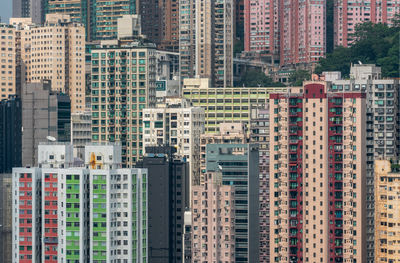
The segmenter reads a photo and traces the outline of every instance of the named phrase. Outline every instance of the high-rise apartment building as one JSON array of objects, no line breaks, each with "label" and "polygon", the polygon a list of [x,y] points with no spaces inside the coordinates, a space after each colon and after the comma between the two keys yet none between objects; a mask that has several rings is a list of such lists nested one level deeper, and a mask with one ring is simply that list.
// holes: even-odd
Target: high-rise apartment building
[{"label": "high-rise apartment building", "polygon": [[12,263],[12,195],[13,197],[12,188],[12,178],[11,174],[6,174],[2,173],[4,174],[0,174],[0,257],[4,263]]},{"label": "high-rise apartment building", "polygon": [[317,1],[307,1],[292,0],[288,1],[283,1],[280,3],[279,18],[279,26],[280,38],[279,42],[280,52],[280,65],[290,65],[316,63],[320,58],[325,56],[326,48],[326,21],[325,17],[326,11],[326,1],[319,0]]},{"label": "high-rise apartment building", "polygon": [[259,145],[259,169],[260,173],[259,184],[259,196],[260,206],[259,210],[260,222],[260,262],[269,262],[270,258],[269,254],[270,238],[270,220],[269,216],[270,210],[270,193],[269,186],[270,176],[269,171],[270,167],[269,165],[270,161],[269,136],[270,132],[269,127],[269,115],[268,104],[266,108],[256,108],[251,110],[251,117],[249,129],[250,133],[249,138],[250,143],[257,144]]},{"label": "high-rise apartment building", "polygon": [[205,182],[201,185],[193,186],[192,229],[192,262],[196,263],[205,262],[235,262],[235,190],[235,186],[231,185],[223,185],[221,172],[211,172],[205,174]]},{"label": "high-rise apartment building", "polygon": [[392,24],[392,20],[400,11],[400,1],[398,0],[387,1],[381,0],[354,1],[345,0],[341,1],[334,1],[334,26],[333,30],[334,46],[349,46],[354,40],[353,34],[355,33],[356,26],[361,23],[367,22]]},{"label": "high-rise apartment building", "polygon": [[80,23],[84,25],[86,30],[86,36],[88,41],[90,40],[91,28],[92,24],[91,23],[91,16],[96,14],[91,12],[91,5],[92,1],[90,0],[46,0],[45,13],[48,14],[55,14],[53,13],[69,15],[72,22]]},{"label": "high-rise apartment building", "polygon": [[13,95],[17,94],[19,88],[20,90],[20,78],[17,78],[16,71],[16,51],[16,30],[13,26],[5,24],[0,24],[0,39],[1,37],[0,46],[0,60],[1,64],[0,71],[0,99],[7,99],[9,95]]},{"label": "high-rise apartment building", "polygon": [[179,39],[180,1],[176,0],[168,0],[164,1],[154,0],[148,0],[146,1],[139,1],[139,9],[138,13],[141,17],[142,25],[142,32],[151,42],[156,44],[158,49],[167,51],[178,52],[179,48]]},{"label": "high-rise apartment building", "polygon": [[90,197],[90,226],[89,239],[90,245],[89,254],[91,263],[124,261],[127,262],[148,262],[148,224],[148,195],[147,184],[148,176],[147,169],[135,169],[121,168],[121,147],[109,145],[93,145],[85,147],[85,164],[90,170],[89,199]]},{"label": "high-rise apartment building", "polygon": [[147,199],[148,208],[147,212],[148,218],[147,224],[148,228],[148,234],[147,238],[148,246],[148,262],[156,263],[171,262],[184,262],[183,257],[183,241],[185,213],[190,204],[189,199],[190,193],[189,188],[190,184],[189,177],[190,172],[189,163],[185,159],[176,155],[176,151],[175,147],[167,146],[146,147],[146,154],[136,167],[145,168],[148,170],[147,184],[148,200]]},{"label": "high-rise apartment building", "polygon": [[[211,172],[222,172],[222,186],[234,186],[234,234],[235,238],[234,251],[234,262],[259,262],[259,189],[258,146],[251,144],[208,144],[206,148],[206,173]],[[192,217],[196,213],[192,210]]]},{"label": "high-rise apartment building", "polygon": [[271,94],[270,103],[270,211],[270,262],[313,262],[366,262],[365,208],[366,192],[366,106],[365,93],[358,91],[345,91],[334,93],[329,91],[329,82],[306,82],[303,88],[291,88],[285,93]]},{"label": "high-rise apartment building", "polygon": [[280,17],[279,8],[279,1],[275,0],[244,0],[244,50],[247,52],[258,52],[273,55],[279,55],[279,37],[280,29],[278,21]]},{"label": "high-rise apartment building", "polygon": [[51,91],[51,82],[43,82],[39,83],[29,83],[25,85],[22,94],[22,166],[34,166],[38,164],[38,146],[40,142],[46,142],[48,136],[54,137],[59,142],[70,142],[70,100],[66,95]]},{"label": "high-rise apartment building", "polygon": [[101,47],[92,49],[91,53],[92,59],[91,75],[92,119],[92,142],[112,142],[119,141],[122,145],[122,162],[124,166],[129,167],[138,161],[138,157],[142,155],[143,147],[142,142],[143,130],[143,108],[155,107],[155,90],[156,72],[155,51],[154,46],[129,45],[125,46],[117,45],[107,45],[105,44]]},{"label": "high-rise apartment building", "polygon": [[74,145],[74,155],[79,158],[83,159],[84,155],[84,151],[85,145],[91,143],[91,117],[91,113],[89,108],[86,111],[78,113],[71,113],[71,133],[70,131],[71,139],[71,144]]},{"label": "high-rise apartment building", "polygon": [[199,180],[194,182],[195,185],[203,185],[207,178],[205,176],[207,169],[206,164],[207,166],[206,157],[206,148],[208,144],[244,144],[249,142],[248,134],[247,133],[246,126],[242,123],[231,123],[228,122],[224,123],[220,123],[219,126],[218,131],[213,133],[206,133],[201,135],[200,142],[200,176]]},{"label": "high-rise apartment building", "polygon": [[4,100],[0,101],[0,173],[10,173],[13,167],[21,166],[22,144],[22,107],[21,100],[13,95],[9,100]]},{"label": "high-rise apartment building", "polygon": [[137,13],[139,1],[133,0],[122,0],[118,1],[114,0],[109,1],[99,0],[47,0],[46,11],[45,9],[46,14],[53,14],[55,13],[69,15],[72,21],[84,24],[86,29],[86,41],[105,40],[117,39],[117,31],[118,19],[126,15],[132,15]]},{"label": "high-rise apartment building", "polygon": [[181,0],[179,3],[179,51],[180,55],[179,62],[179,69],[181,81],[187,78],[195,78],[195,53],[196,49],[195,40],[196,32],[195,28],[196,22],[195,0]]},{"label": "high-rise apartment building", "polygon": [[218,132],[219,124],[224,122],[233,123],[242,123],[249,124],[251,109],[260,107],[263,108],[268,102],[269,94],[275,92],[284,92],[288,89],[285,87],[247,87],[227,88],[221,89],[212,87],[208,79],[185,79],[183,89],[183,97],[190,102],[192,106],[199,107],[199,106],[205,109],[205,133],[213,133]]},{"label": "high-rise apartment building", "polygon": [[13,203],[12,216],[13,220],[12,231],[12,262],[33,262],[31,263],[41,262],[41,251],[42,247],[41,240],[42,235],[41,228],[41,183],[42,177],[40,172],[40,168],[13,168]]},{"label": "high-rise apartment building", "polygon": [[89,13],[91,28],[91,40],[107,40],[116,39],[117,35],[117,20],[124,15],[132,14],[136,14],[138,9],[139,1],[133,0],[113,0],[109,1],[99,0],[92,0],[89,5],[90,9],[90,15]]},{"label": "high-rise apartment building", "polygon": [[399,246],[400,242],[397,234],[399,230],[399,197],[397,193],[400,188],[400,178],[399,167],[397,163],[392,164],[389,160],[375,160],[375,182],[376,180],[375,202],[376,215],[375,222],[375,257],[374,262],[397,262],[400,258]]},{"label": "high-rise apartment building", "polygon": [[367,152],[366,167],[367,171],[366,176],[366,192],[367,196],[366,201],[366,222],[367,262],[374,262],[374,232],[374,221],[375,215],[374,206],[375,190],[374,181],[374,161],[380,159],[391,159],[398,160],[400,151],[399,134],[400,130],[399,121],[399,101],[398,97],[399,91],[399,81],[395,79],[383,79],[381,75],[381,69],[373,65],[363,64],[361,65],[352,65],[350,72],[350,80],[343,80],[338,76],[331,78],[332,84],[329,91],[341,93],[349,91],[356,92],[365,92],[367,109],[366,112],[366,134]]},{"label": "high-rise apartment building", "polygon": [[187,208],[184,214],[184,231],[182,241],[183,239],[183,262],[192,262],[192,238],[191,234],[192,230],[192,214],[190,208]]},{"label": "high-rise apartment building", "polygon": [[44,25],[33,24],[30,19],[22,18],[13,18],[10,20],[14,28],[5,30],[6,31],[15,31],[13,46],[11,46],[12,35],[7,36],[8,39],[5,50],[11,52],[3,58],[6,59],[3,70],[8,73],[4,75],[4,81],[0,81],[3,88],[1,95],[14,94],[20,94],[22,87],[28,83],[38,83],[44,80],[50,80],[52,90],[68,94],[71,100],[71,112],[81,112],[85,110],[85,29],[83,25],[71,21],[69,15],[54,14],[46,15],[46,21]]},{"label": "high-rise apartment building", "polygon": [[30,30],[30,54],[31,60],[29,64],[31,68],[31,78],[30,82],[39,82],[42,80],[51,80],[52,90],[56,90],[69,95],[71,100],[71,112],[84,111],[85,107],[85,29],[82,25],[71,22],[69,16],[62,16],[55,14],[46,16],[46,22],[43,26],[35,27]]},{"label": "high-rise apartment building", "polygon": [[206,1],[196,0],[195,5],[195,60],[195,75],[204,78],[209,78],[214,87],[229,87],[233,86],[233,50],[234,28],[234,3],[228,0]]},{"label": "high-rise apartment building", "polygon": [[13,168],[13,235],[12,239],[13,257],[13,262],[98,262],[120,260],[131,262],[147,262],[147,198],[146,169],[121,169],[121,146],[109,145],[90,145],[85,148],[85,167],[74,167],[73,146],[69,144],[52,143],[39,146],[39,167],[29,168]]},{"label": "high-rise apartment building", "polygon": [[165,104],[158,104],[156,108],[147,108],[143,110],[143,153],[146,153],[146,147],[151,146],[156,146],[167,145],[176,147],[178,156],[186,159],[190,165],[190,186],[200,177],[200,168],[199,164],[200,150],[199,144],[201,135],[204,131],[204,110],[200,107],[191,107],[186,100],[179,98],[166,98]]},{"label": "high-rise apartment building", "polygon": [[[88,251],[89,245],[88,239],[80,238],[83,236],[88,236],[88,229],[89,223],[87,210],[88,198],[88,187],[89,174],[86,169],[78,168],[71,168],[73,165],[73,146],[69,144],[43,144],[38,146],[38,154],[39,158],[38,163],[41,168],[41,188],[38,192],[41,193],[41,202],[39,207],[41,208],[41,262],[56,262],[87,261],[89,257]],[[31,193],[35,195],[39,193]],[[19,209],[19,213],[23,212]]]},{"label": "high-rise apartment building", "polygon": [[158,44],[158,49],[170,51],[175,52],[179,52],[179,0],[168,0],[166,1],[158,1],[161,5],[160,10],[162,11],[161,14],[161,41],[159,46]]},{"label": "high-rise apartment building", "polygon": [[34,23],[40,24],[44,22],[45,18],[45,6],[46,2],[42,0],[13,0],[12,3],[12,17],[15,18],[31,18]]},{"label": "high-rise apartment building", "polygon": [[245,45],[245,51],[250,52],[259,52],[271,55],[279,55],[281,66],[308,65],[311,63],[316,63],[320,58],[325,56],[326,50],[326,1],[308,1],[290,0],[286,1],[278,0],[245,0],[245,37],[244,41]]}]

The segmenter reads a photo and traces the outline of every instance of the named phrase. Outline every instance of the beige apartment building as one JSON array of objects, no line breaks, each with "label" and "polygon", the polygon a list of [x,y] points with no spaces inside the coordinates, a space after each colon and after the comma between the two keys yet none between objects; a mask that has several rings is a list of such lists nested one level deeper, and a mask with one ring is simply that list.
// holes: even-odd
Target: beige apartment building
[{"label": "beige apartment building", "polygon": [[[15,80],[12,84],[14,88],[7,88],[10,92],[17,93],[26,82],[39,83],[43,80],[51,80],[52,90],[62,92],[69,95],[71,102],[71,112],[83,112],[85,109],[85,29],[83,25],[75,22],[71,22],[69,15],[52,14],[46,16],[46,21],[44,25],[38,25],[32,24],[30,20],[25,18],[12,18],[10,22],[15,33],[15,39],[13,50],[13,56],[14,64],[5,66],[12,66],[13,70],[6,71],[13,75]],[[6,85],[11,86],[9,81]]]},{"label": "beige apartment building", "polygon": [[387,262],[391,263],[400,262],[400,182],[400,173],[398,164],[392,165],[390,161],[386,160],[375,160],[375,182],[376,180],[375,194],[375,262]]},{"label": "beige apartment building", "polygon": [[17,94],[17,84],[21,79],[17,79],[16,72],[16,55],[15,57],[16,49],[16,30],[13,26],[5,24],[0,24],[0,99],[7,99],[9,95],[13,95]]},{"label": "beige apartment building", "polygon": [[195,68],[196,76],[203,78],[210,78],[214,87],[229,87],[233,86],[233,48],[234,26],[234,7],[232,1],[225,0],[213,1],[207,1],[195,0],[195,7],[189,7],[195,14],[195,43],[196,49],[195,54]]},{"label": "beige apartment building", "polygon": [[366,256],[365,220],[366,150],[366,122],[365,117],[366,108],[365,93],[348,91],[339,93],[328,92],[329,82],[306,82],[302,88],[289,88],[286,93],[270,94],[270,205],[270,248],[271,262],[365,262]]},{"label": "beige apartment building", "polygon": [[203,185],[193,186],[192,232],[192,263],[211,262],[235,262],[235,214],[234,212],[235,196],[234,186],[226,185],[222,185],[222,176],[221,172],[208,172],[205,176],[205,181]]}]

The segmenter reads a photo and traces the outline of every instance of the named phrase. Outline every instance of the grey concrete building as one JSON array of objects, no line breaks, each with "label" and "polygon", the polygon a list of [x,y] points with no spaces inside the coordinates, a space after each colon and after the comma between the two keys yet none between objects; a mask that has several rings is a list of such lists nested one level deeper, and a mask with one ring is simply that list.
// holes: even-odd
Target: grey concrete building
[{"label": "grey concrete building", "polygon": [[148,168],[148,262],[156,263],[173,262],[183,262],[183,254],[184,218],[185,210],[189,205],[189,166],[187,162],[175,157],[176,148],[167,146],[161,146],[159,147],[146,147],[146,154],[141,162],[137,164],[136,168]]},{"label": "grey concrete building", "polygon": [[9,100],[4,100],[0,102],[0,173],[7,173],[11,172],[13,167],[21,166],[21,152],[22,148],[21,141],[22,136],[21,131],[22,126],[21,117],[21,113],[22,109],[21,100],[15,96],[10,96]]},{"label": "grey concrete building", "polygon": [[235,212],[235,262],[259,262],[259,149],[257,145],[253,144],[208,144],[206,147],[206,172],[222,172],[222,185],[233,185],[235,190],[235,204],[234,208]]},{"label": "grey concrete building", "polygon": [[270,180],[269,167],[269,159],[270,155],[269,144],[269,121],[270,119],[269,110],[264,108],[255,108],[251,109],[250,132],[250,143],[259,144],[259,168],[260,172],[259,193],[260,209],[259,213],[260,217],[260,262],[268,262],[270,257],[269,253],[270,239],[269,229],[270,223],[270,197],[269,184]]},{"label": "grey concrete building", "polygon": [[12,263],[12,179],[11,174],[0,174],[0,261],[4,263]]},{"label": "grey concrete building", "polygon": [[366,135],[367,149],[366,154],[367,160],[366,191],[367,195],[366,204],[366,219],[367,227],[366,231],[367,253],[367,262],[374,262],[374,223],[375,219],[374,198],[374,191],[375,187],[374,178],[374,160],[384,159],[391,160],[398,160],[400,151],[400,130],[399,115],[400,111],[399,106],[399,91],[400,87],[398,79],[383,79],[381,73],[381,68],[370,64],[359,64],[351,66],[350,79],[342,79],[340,73],[330,72],[324,72],[325,78],[333,83],[330,88],[332,92],[340,92],[357,91],[366,93],[366,121],[367,126]]},{"label": "grey concrete building", "polygon": [[71,142],[74,146],[74,156],[79,158],[83,160],[84,158],[84,149],[87,144],[91,142],[91,113],[89,108],[86,111],[78,113],[71,113]]},{"label": "grey concrete building", "polygon": [[44,21],[45,9],[44,10],[45,5],[45,1],[43,0],[13,0],[12,13],[12,17],[17,18],[26,18],[30,17],[32,18],[32,22],[39,24],[43,23]]},{"label": "grey concrete building", "polygon": [[54,137],[59,142],[70,142],[70,123],[71,113],[69,96],[51,90],[51,85],[50,81],[43,81],[40,83],[29,83],[23,87],[22,98],[22,166],[37,166],[37,155],[39,142],[46,142],[48,136]]}]

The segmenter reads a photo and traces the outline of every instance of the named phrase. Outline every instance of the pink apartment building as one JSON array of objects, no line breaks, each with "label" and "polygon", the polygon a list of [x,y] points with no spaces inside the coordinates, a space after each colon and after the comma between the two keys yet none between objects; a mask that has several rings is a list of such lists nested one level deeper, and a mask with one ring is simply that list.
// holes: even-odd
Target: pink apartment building
[{"label": "pink apartment building", "polygon": [[329,92],[329,82],[306,82],[303,88],[290,88],[287,93],[274,94],[270,95],[270,202],[270,262],[366,262],[365,214],[366,184],[366,137],[365,130],[366,94],[362,92]]},{"label": "pink apartment building", "polygon": [[278,8],[278,0],[245,0],[244,17],[245,24],[244,35],[245,52],[251,52],[255,51],[260,52],[265,52],[269,54],[276,54],[279,50],[279,45]]},{"label": "pink apartment building", "polygon": [[352,41],[352,34],[354,34],[357,24],[369,21],[376,23],[386,23],[390,24],[396,13],[400,13],[400,0],[364,0],[362,1],[346,0],[334,1],[334,46],[348,46]]},{"label": "pink apartment building", "polygon": [[320,57],[324,57],[326,50],[326,24],[325,13],[326,5],[325,1],[318,0],[310,1],[288,0],[280,0],[280,5],[282,9],[279,11],[280,15],[280,19],[279,23],[280,27],[280,65],[306,64],[318,61]]},{"label": "pink apartment building", "polygon": [[206,173],[204,185],[193,186],[192,193],[193,200],[192,211],[192,263],[211,262],[234,262],[235,260],[234,201],[234,186],[222,185],[222,174],[217,172],[215,173]]},{"label": "pink apartment building", "polygon": [[280,65],[286,65],[307,64],[317,62],[319,58],[325,56],[326,48],[326,5],[325,1],[319,0],[308,1],[290,0],[246,0],[245,5],[245,51],[266,51],[272,54],[280,53]]}]

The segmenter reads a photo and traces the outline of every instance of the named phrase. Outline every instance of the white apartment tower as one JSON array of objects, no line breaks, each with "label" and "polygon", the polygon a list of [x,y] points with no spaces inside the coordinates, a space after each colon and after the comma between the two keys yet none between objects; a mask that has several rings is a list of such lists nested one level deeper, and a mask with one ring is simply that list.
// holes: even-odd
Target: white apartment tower
[{"label": "white apartment tower", "polygon": [[121,168],[121,147],[116,147],[112,145],[104,145],[100,146],[87,146],[85,149],[85,165],[90,171],[90,220],[91,224],[89,237],[90,241],[90,263],[113,262],[147,262],[147,179],[147,169],[127,168]]},{"label": "white apartment tower", "polygon": [[146,246],[147,222],[147,216],[146,169],[120,169],[121,163],[121,147],[117,145],[96,145],[86,146],[85,153],[86,158],[85,162],[86,166],[73,163],[73,146],[69,144],[52,143],[39,146],[39,167],[31,168],[14,168],[13,176],[13,262],[90,262],[114,262],[114,260],[128,260],[128,262],[146,262],[147,256]]}]

